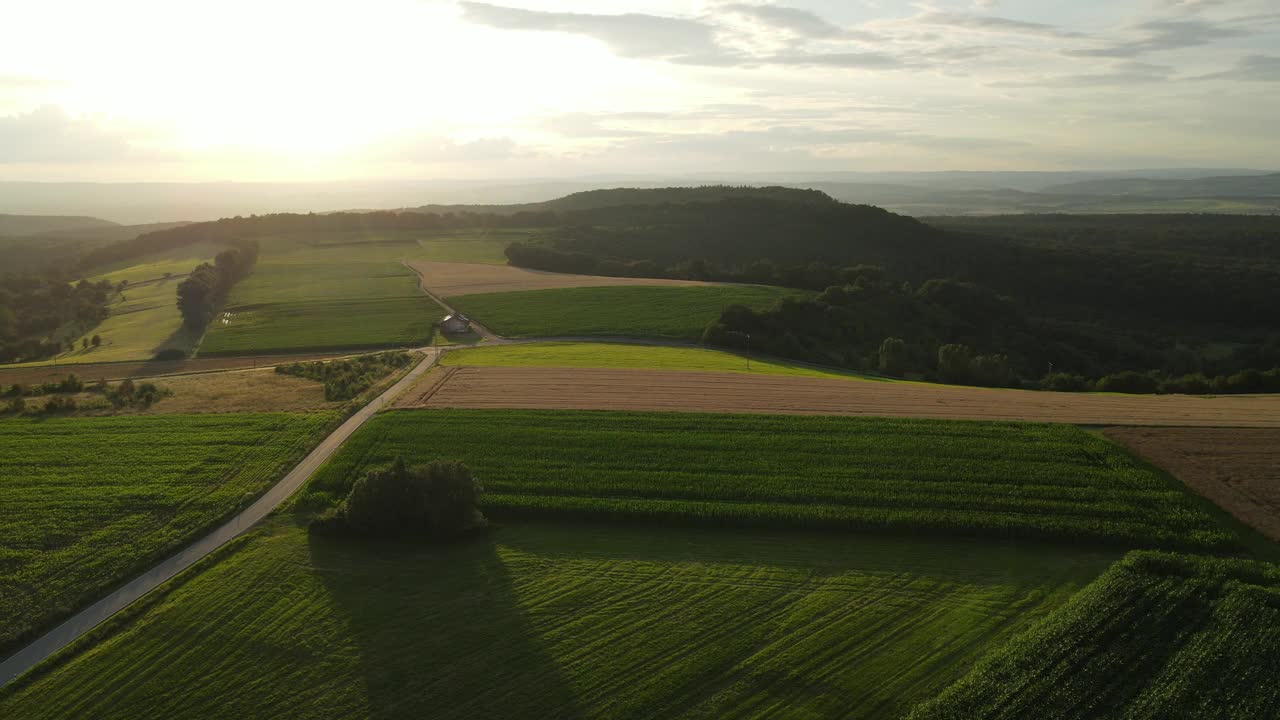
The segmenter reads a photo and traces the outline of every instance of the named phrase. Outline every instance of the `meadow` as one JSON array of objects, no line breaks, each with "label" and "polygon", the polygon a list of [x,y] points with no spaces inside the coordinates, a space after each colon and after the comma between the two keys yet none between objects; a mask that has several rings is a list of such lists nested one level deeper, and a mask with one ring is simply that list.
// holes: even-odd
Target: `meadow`
[{"label": "meadow", "polygon": [[279,518],[220,559],[146,599],[144,606],[41,674],[0,694],[0,715],[13,720],[91,715],[97,718],[204,718],[214,706],[225,717],[635,718],[896,717],[961,676],[985,652],[1052,612],[1114,559],[1114,554],[1070,548],[1022,548],[1009,544],[898,538],[694,530],[509,526],[471,542],[435,548],[412,544],[350,543],[311,537]]},{"label": "meadow", "polygon": [[1158,553],[1131,553],[1042,623],[994,653],[954,686],[909,716],[912,720],[1108,718],[1268,718],[1280,716],[1280,690],[1274,680],[1280,669],[1280,566]]},{"label": "meadow", "polygon": [[750,358],[749,367],[746,355],[706,348],[577,342],[548,342],[492,346],[451,350],[442,357],[440,364],[444,366],[603,368],[672,370],[745,373],[784,376],[853,379],[889,382],[893,379],[836,370],[829,370],[774,359]]},{"label": "meadow", "polygon": [[587,336],[646,337],[691,341],[700,339],[708,323],[717,318],[727,305],[740,304],[759,310],[767,310],[784,297],[804,294],[800,291],[776,287],[742,285],[738,286],[654,287],[642,286],[566,288],[452,296],[449,303],[495,333],[510,337],[564,337]]},{"label": "meadow", "polygon": [[35,633],[171,551],[261,493],[314,444],[333,421],[332,413],[294,414],[268,413],[77,418],[0,418],[0,630],[0,655]]},{"label": "meadow", "polygon": [[375,263],[359,261],[359,253],[330,251],[314,253],[311,259],[331,261],[306,263],[275,260],[265,252],[251,276],[234,287],[221,317],[214,319],[199,349],[202,356],[301,351],[322,349],[352,349],[425,344],[430,338],[433,324],[441,313],[438,305],[419,291],[416,274],[396,262]]},{"label": "meadow", "polygon": [[1119,546],[1239,550],[1238,533],[1225,527],[1180,485],[1106,440],[1069,425],[812,416],[671,414],[631,412],[504,410],[397,410],[373,418],[313,477],[302,503],[320,507],[344,495],[356,477],[401,455],[410,463],[452,458],[468,463],[485,487],[484,511],[498,520],[523,519],[883,531],[1032,539]]}]

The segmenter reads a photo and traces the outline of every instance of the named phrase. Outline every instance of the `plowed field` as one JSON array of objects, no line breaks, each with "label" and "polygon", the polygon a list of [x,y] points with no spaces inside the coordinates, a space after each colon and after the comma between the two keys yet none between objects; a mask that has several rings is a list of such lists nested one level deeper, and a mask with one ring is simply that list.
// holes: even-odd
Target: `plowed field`
[{"label": "plowed field", "polygon": [[1105,433],[1184,482],[1188,487],[1209,499],[1242,521],[1275,540],[1280,540],[1280,461],[1276,458],[1280,445],[1280,430],[1267,429],[1213,428],[1114,428]]},{"label": "plowed field", "polygon": [[1057,393],[999,389],[972,388],[702,372],[597,369],[460,367],[435,370],[396,402],[397,407],[592,409],[696,412],[763,413],[1020,420],[1095,425],[1280,427],[1280,396],[1138,396]]}]

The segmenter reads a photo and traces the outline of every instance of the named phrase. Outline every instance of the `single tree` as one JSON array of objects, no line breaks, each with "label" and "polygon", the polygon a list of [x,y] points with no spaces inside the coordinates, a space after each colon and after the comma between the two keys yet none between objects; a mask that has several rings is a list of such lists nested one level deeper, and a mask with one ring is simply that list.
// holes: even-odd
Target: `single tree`
[{"label": "single tree", "polygon": [[901,338],[887,337],[881,344],[879,350],[879,370],[887,375],[900,376],[905,372],[907,364],[907,351],[905,342]]},{"label": "single tree", "polygon": [[91,339],[92,346],[96,348],[100,346],[102,342],[100,335],[95,334]]}]

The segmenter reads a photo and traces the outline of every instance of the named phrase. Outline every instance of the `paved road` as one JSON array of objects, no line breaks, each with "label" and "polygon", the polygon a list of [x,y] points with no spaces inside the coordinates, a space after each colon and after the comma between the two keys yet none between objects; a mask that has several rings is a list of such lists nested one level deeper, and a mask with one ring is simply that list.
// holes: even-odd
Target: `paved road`
[{"label": "paved road", "polygon": [[0,688],[7,684],[93,628],[245,531],[264,518],[301,486],[312,474],[350,435],[398,394],[409,387],[435,362],[437,355],[432,349],[421,349],[427,355],[421,362],[391,387],[353,415],[321,442],[295,467],[254,503],[224,524],[87,608],[83,609],[0,664]]}]

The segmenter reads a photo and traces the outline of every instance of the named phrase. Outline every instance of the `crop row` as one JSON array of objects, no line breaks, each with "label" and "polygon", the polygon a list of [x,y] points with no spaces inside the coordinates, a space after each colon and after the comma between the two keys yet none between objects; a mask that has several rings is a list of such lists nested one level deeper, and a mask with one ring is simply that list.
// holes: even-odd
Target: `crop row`
[{"label": "crop row", "polygon": [[80,606],[143,565],[179,545],[261,493],[290,464],[308,450],[333,420],[331,413],[293,414],[274,413],[30,419],[17,418],[0,421],[0,592],[0,652],[54,619]]},{"label": "crop row", "polygon": [[910,715],[911,720],[948,720],[964,718],[1189,718],[1259,718],[1280,716],[1280,690],[1273,680],[1280,671],[1280,566],[1149,552],[1135,552],[1127,556],[1046,620],[980,663],[971,673]]},{"label": "crop row", "polygon": [[1029,424],[896,419],[541,411],[420,410],[389,413],[371,420],[317,475],[308,491],[318,503],[341,496],[357,476],[402,454],[410,463],[450,458],[467,462],[485,487],[484,509],[492,518],[531,518],[920,531],[1002,537],[1092,541],[1123,546],[1227,550],[1237,541],[1166,477],[1105,440],[1071,427]]}]

